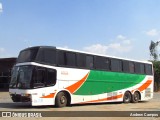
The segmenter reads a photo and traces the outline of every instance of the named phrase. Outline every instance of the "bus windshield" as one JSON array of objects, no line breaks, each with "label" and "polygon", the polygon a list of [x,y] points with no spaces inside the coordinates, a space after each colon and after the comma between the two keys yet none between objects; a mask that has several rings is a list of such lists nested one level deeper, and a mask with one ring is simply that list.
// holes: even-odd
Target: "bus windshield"
[{"label": "bus windshield", "polygon": [[51,69],[42,67],[27,65],[25,66],[21,66],[17,67],[15,66],[12,71],[12,76],[11,80],[10,85],[9,87],[11,88],[28,89],[36,88],[41,87],[54,86],[56,82],[56,71],[55,69]]},{"label": "bus windshield", "polygon": [[17,79],[18,71],[18,67],[13,67],[12,71],[12,75],[9,87],[12,88],[16,88],[17,84]]},{"label": "bus windshield", "polygon": [[14,67],[13,69],[12,76],[10,84],[10,88],[26,88],[26,89],[31,87],[31,82],[32,76],[33,66],[23,66],[19,67]]}]

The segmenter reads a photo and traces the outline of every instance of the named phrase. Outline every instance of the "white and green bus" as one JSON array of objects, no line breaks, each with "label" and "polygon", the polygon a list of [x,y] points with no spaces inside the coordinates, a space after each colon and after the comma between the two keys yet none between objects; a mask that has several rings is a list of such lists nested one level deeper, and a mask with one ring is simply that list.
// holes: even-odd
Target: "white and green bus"
[{"label": "white and green bus", "polygon": [[18,57],[16,65],[13,67],[11,80],[9,88],[9,92],[11,97],[14,102],[30,102],[32,106],[49,105],[54,105],[58,107],[63,107],[72,104],[98,103],[107,102],[120,102],[129,103],[131,102],[136,103],[139,101],[146,101],[153,98],[153,83],[154,85],[153,70],[152,63],[147,61],[140,61],[125,59],[103,55],[96,54],[84,52],[62,48],[46,46],[37,46],[33,47],[27,48],[21,51]]}]

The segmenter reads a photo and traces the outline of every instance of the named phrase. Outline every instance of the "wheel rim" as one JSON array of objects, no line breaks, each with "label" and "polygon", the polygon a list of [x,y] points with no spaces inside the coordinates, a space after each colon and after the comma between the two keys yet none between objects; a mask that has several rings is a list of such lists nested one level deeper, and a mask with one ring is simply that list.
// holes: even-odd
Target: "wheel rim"
[{"label": "wheel rim", "polygon": [[140,94],[136,93],[134,95],[134,100],[137,101],[139,100],[139,95]]},{"label": "wheel rim", "polygon": [[125,100],[128,102],[130,99],[128,93],[125,97]]},{"label": "wheel rim", "polygon": [[60,99],[61,104],[64,104],[66,101],[66,97],[64,96],[63,95]]},{"label": "wheel rim", "polygon": [[123,99],[124,103],[129,103],[131,100],[131,96],[129,92],[126,92],[124,96],[124,101]]}]

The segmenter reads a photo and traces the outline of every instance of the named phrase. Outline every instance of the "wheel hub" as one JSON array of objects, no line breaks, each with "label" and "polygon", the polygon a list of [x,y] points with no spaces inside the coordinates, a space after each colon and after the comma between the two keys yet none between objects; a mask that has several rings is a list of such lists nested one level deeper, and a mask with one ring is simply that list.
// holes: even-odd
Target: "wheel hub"
[{"label": "wheel hub", "polygon": [[63,105],[65,102],[65,96],[62,96],[60,100],[60,101]]}]

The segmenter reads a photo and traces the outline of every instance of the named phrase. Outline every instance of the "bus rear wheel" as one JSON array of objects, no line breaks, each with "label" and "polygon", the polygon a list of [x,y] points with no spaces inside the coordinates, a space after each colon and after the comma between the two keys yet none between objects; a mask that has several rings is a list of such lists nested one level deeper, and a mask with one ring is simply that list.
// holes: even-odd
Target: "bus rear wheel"
[{"label": "bus rear wheel", "polygon": [[125,92],[123,99],[123,102],[126,103],[130,103],[131,101],[131,97],[132,99],[130,92],[126,91],[128,92]]},{"label": "bus rear wheel", "polygon": [[132,102],[134,103],[138,103],[138,102],[140,99],[140,94],[138,92],[134,92],[133,96],[132,97]]},{"label": "bus rear wheel", "polygon": [[55,106],[58,107],[65,107],[67,104],[67,95],[63,92],[59,92],[56,97],[55,100]]}]

